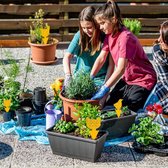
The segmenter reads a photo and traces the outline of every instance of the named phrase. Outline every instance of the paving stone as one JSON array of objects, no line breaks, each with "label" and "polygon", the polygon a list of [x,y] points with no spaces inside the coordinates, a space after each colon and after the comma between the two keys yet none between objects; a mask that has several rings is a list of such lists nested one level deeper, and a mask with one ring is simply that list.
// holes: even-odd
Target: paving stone
[{"label": "paving stone", "polygon": [[119,167],[136,167],[136,165],[134,159],[130,150],[129,147],[128,143],[122,143],[124,144],[109,146],[111,147],[106,147],[104,148],[100,158],[99,157],[98,162],[94,163],[87,162],[78,160],[75,160],[75,168],[86,167],[114,167],[112,168]]},{"label": "paving stone", "polygon": [[4,135],[0,134],[0,168],[9,168],[11,163],[12,157],[13,159],[13,154],[15,150],[14,146],[15,144],[16,139],[15,138],[13,135]]},{"label": "paving stone", "polygon": [[51,149],[49,145],[45,145],[37,144],[36,142],[32,141],[17,141],[15,148],[15,150],[11,164],[11,168],[23,168],[21,167],[32,168],[34,167],[39,168],[37,167],[41,168],[60,167],[73,167],[73,159],[52,154],[52,153]]},{"label": "paving stone", "polygon": [[132,152],[134,159],[135,157],[136,164],[138,168],[140,167],[151,168],[160,167],[158,168],[163,167],[168,168],[168,157],[163,157],[152,154],[144,154],[135,152],[131,145],[132,145],[132,142],[129,142],[130,148]]}]

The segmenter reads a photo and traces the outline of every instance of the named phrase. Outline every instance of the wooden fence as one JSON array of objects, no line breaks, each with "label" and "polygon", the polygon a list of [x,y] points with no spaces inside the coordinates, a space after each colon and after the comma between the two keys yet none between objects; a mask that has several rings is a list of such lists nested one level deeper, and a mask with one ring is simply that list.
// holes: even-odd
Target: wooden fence
[{"label": "wooden fence", "polygon": [[[78,29],[78,16],[80,11],[85,7],[91,5],[98,7],[105,3],[107,0],[0,0],[0,45],[3,47],[10,46],[8,47],[27,46],[27,41],[29,34],[29,28],[31,24],[30,16],[33,16],[36,11],[41,8],[46,12],[45,20],[51,27],[51,36],[55,37],[61,42],[70,42],[74,34]],[[152,45],[153,41],[158,37],[159,29],[159,25],[164,21],[168,19],[168,0],[116,0],[120,7],[123,18],[135,18],[141,21],[142,25],[142,29],[138,37],[143,45]],[[137,3],[134,5],[130,3]],[[148,4],[141,4],[146,3]]]}]

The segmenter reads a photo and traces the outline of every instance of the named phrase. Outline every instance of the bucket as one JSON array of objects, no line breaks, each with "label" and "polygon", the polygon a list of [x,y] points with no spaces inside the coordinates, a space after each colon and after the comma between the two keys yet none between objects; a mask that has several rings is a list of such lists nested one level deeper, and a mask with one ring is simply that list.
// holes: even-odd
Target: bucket
[{"label": "bucket", "polygon": [[62,111],[60,110],[55,109],[54,103],[55,105],[56,103],[56,101],[54,100],[49,101],[45,106],[45,109],[44,110],[46,114],[46,129],[47,129],[55,125],[56,121],[61,119],[62,115]]},{"label": "bucket", "polygon": [[26,106],[24,106],[20,107],[20,108],[16,110],[17,119],[18,121],[18,125],[22,127],[26,126],[30,126],[31,119],[32,109],[31,108]]}]

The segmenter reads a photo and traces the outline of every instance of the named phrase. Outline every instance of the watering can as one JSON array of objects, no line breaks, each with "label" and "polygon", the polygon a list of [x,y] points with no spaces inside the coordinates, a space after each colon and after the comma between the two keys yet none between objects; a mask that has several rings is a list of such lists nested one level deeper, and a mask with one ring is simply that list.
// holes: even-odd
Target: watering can
[{"label": "watering can", "polygon": [[46,130],[50,128],[55,125],[56,121],[60,120],[62,116],[62,111],[58,109],[56,109],[56,101],[54,100],[49,101],[47,104],[46,104],[44,109],[46,116]]}]

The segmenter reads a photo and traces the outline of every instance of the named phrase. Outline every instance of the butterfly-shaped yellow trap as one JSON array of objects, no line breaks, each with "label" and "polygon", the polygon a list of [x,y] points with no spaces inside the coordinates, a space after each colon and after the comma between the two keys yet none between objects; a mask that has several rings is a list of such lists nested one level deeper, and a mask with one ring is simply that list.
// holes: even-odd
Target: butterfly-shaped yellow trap
[{"label": "butterfly-shaped yellow trap", "polygon": [[96,139],[97,136],[99,131],[95,129],[98,129],[101,125],[101,118],[99,117],[96,119],[91,119],[87,117],[86,120],[86,125],[90,130],[91,128],[90,134],[92,139]]},{"label": "butterfly-shaped yellow trap", "polygon": [[115,109],[118,119],[120,117],[122,110],[121,111],[122,107],[122,103],[123,99],[119,99],[119,101],[118,102],[114,104]]}]

